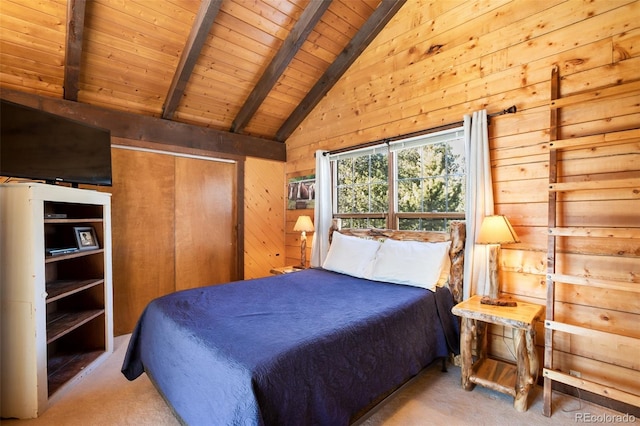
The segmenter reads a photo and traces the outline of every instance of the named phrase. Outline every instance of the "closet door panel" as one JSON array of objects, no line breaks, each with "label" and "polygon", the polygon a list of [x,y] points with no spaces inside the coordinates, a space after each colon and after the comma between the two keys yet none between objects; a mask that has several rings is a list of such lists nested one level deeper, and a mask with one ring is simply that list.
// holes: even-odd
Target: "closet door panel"
[{"label": "closet door panel", "polygon": [[114,334],[119,335],[131,332],[144,308],[153,299],[174,291],[174,157],[168,155],[114,148],[112,152],[113,186],[106,189],[112,196],[113,287],[114,299]]},{"label": "closet door panel", "polygon": [[237,279],[237,218],[236,185],[237,165],[232,163],[189,158],[177,157],[176,162],[175,198],[176,212],[175,246],[176,250],[175,286],[177,290],[199,287],[207,285],[223,283]]}]

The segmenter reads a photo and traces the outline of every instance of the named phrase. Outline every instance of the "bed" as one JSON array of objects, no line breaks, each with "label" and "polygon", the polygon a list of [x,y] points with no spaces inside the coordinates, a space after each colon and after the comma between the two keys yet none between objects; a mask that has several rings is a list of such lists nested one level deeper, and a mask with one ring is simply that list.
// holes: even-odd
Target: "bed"
[{"label": "bed", "polygon": [[[385,231],[359,231],[335,233],[329,254],[323,268],[181,291],[153,300],[145,309],[133,331],[122,368],[123,373],[130,381],[146,373],[182,423],[192,425],[308,425],[346,425],[434,361],[459,352],[459,325],[450,310],[461,294],[464,225],[456,221],[450,233],[436,233]],[[390,282],[380,279],[375,261],[382,263],[381,249],[377,249],[372,261],[359,262],[367,250],[360,250],[347,261],[337,247],[352,248],[334,240],[338,234],[341,241],[373,241],[389,250],[397,251],[388,242],[396,238],[413,240],[430,247],[447,244],[446,257],[435,286],[429,289],[411,284]],[[342,264],[362,271],[339,271]]]}]

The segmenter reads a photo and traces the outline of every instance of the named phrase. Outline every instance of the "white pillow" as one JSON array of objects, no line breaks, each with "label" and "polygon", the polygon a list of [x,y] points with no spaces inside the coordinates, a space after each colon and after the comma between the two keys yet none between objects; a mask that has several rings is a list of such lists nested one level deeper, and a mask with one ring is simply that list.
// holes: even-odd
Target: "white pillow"
[{"label": "white pillow", "polygon": [[334,232],[331,244],[326,258],[322,266],[325,269],[354,276],[359,278],[363,278],[371,273],[372,264],[381,243],[375,240],[369,240],[357,237],[344,235],[338,232]]},{"label": "white pillow", "polygon": [[383,281],[420,287],[434,291],[439,280],[449,254],[451,242],[431,243],[411,241],[400,241],[387,239],[381,246],[377,253],[370,279],[378,281]]},{"label": "white pillow", "polygon": [[441,272],[436,287],[443,287],[447,285],[449,280],[450,272],[452,264],[449,252],[448,252],[444,259]]}]

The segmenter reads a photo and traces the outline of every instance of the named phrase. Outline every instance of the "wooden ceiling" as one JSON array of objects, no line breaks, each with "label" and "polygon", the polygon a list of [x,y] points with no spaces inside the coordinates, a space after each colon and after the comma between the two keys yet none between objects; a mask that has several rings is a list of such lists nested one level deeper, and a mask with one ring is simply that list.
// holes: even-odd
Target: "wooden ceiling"
[{"label": "wooden ceiling", "polygon": [[111,111],[121,111],[283,143],[403,4],[405,0],[47,0],[2,0],[0,7],[0,85],[3,89],[14,90],[44,97],[62,99]]}]

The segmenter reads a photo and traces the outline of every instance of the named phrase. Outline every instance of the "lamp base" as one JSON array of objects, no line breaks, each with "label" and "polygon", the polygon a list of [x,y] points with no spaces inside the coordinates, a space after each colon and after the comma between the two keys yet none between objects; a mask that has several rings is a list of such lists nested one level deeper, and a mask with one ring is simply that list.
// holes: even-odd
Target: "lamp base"
[{"label": "lamp base", "polygon": [[306,235],[305,231],[302,231],[301,236],[301,263],[299,267],[302,269],[306,269]]},{"label": "lamp base", "polygon": [[498,299],[499,293],[499,277],[498,272],[500,252],[500,244],[490,244],[487,246],[488,256],[489,286],[487,296],[492,299]]}]

